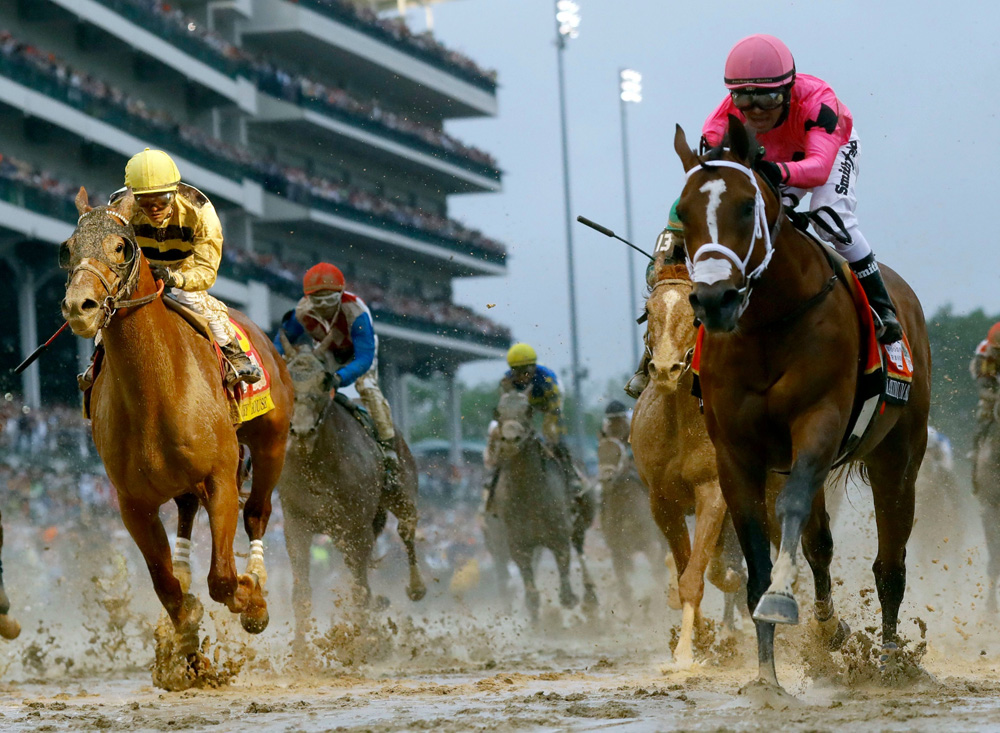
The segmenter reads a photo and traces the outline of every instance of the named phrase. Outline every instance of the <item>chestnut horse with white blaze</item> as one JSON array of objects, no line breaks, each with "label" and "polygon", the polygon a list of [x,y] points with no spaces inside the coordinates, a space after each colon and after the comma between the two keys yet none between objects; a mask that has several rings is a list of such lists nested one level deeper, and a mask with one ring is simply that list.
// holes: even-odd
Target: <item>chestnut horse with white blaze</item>
[{"label": "chestnut horse with white blaze", "polygon": [[[852,295],[840,283],[824,251],[790,223],[775,192],[751,168],[756,146],[739,120],[730,116],[729,149],[716,149],[699,158],[689,147],[678,125],[674,144],[688,177],[677,209],[684,226],[685,247],[694,286],[689,300],[705,329],[699,370],[707,429],[716,450],[721,487],[749,567],[748,602],[756,624],[760,683],[777,688],[773,653],[774,623],[798,623],[798,607],[792,592],[800,540],[815,582],[815,615],[821,635],[833,646],[843,639],[846,630],[834,612],[829,569],[834,549],[823,489],[847,430],[863,365],[861,332]],[[930,388],[930,352],[923,313],[916,295],[897,274],[883,267],[886,283],[912,348],[913,374],[911,391],[906,406],[886,405],[851,458],[864,464],[872,488],[879,545],[873,569],[882,611],[882,636],[886,654],[895,654],[899,609],[905,589],[905,555],[914,517],[914,486],[926,446]],[[789,473],[775,503],[782,541],[772,574],[764,483],[775,470]]]},{"label": "chestnut horse with white blaze", "polygon": [[240,441],[250,446],[254,464],[253,488],[244,510],[245,526],[254,548],[263,537],[271,511],[270,496],[283,467],[293,392],[285,365],[264,333],[238,311],[229,312],[251,339],[271,377],[272,410],[238,427],[233,425],[215,347],[163,303],[162,292],[136,242],[130,222],[136,201],[130,191],[115,206],[90,207],[83,187],[75,200],[81,217],[72,236],[60,246],[60,266],[70,271],[61,312],[75,334],[88,339],[101,332],[104,356],[89,398],[93,439],[118,497],[123,522],[145,559],[156,592],[180,638],[179,651],[189,657],[196,652],[201,605],[175,575],[167,536],[157,511],[170,499],[178,502],[180,523],[189,525],[200,502],[207,510],[213,540],[208,585],[210,596],[241,616],[242,626],[251,633],[261,633],[269,621],[262,586],[265,575],[261,553],[253,553],[246,574],[238,575],[232,546],[240,512],[237,482]]}]

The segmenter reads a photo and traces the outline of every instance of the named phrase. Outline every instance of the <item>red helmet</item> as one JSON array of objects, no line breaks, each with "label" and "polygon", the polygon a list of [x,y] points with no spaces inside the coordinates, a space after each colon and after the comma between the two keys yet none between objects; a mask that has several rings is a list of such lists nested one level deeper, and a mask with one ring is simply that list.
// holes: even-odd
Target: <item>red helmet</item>
[{"label": "red helmet", "polygon": [[987,337],[987,341],[989,345],[995,348],[1000,348],[1000,321],[990,328]]},{"label": "red helmet", "polygon": [[345,278],[340,269],[329,263],[321,262],[308,270],[305,274],[303,280],[304,295],[309,295],[321,291],[335,291],[342,292],[345,288]]},{"label": "red helmet", "polygon": [[777,88],[793,84],[795,76],[795,66],[793,56],[785,44],[773,36],[762,34],[756,34],[743,39],[736,43],[730,51],[726,61],[724,81],[727,88],[731,90],[746,87]]}]

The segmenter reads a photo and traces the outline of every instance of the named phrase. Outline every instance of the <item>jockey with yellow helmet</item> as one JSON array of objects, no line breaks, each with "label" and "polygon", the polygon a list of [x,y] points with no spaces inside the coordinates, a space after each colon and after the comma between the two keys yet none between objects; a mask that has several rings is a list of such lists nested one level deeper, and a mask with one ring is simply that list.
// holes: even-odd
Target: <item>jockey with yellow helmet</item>
[{"label": "jockey with yellow helmet", "polygon": [[996,323],[988,331],[987,338],[980,342],[976,348],[970,366],[970,372],[977,385],[979,399],[976,412],[977,428],[974,438],[974,450],[979,444],[994,420],[994,414],[997,400],[1000,395],[1000,345],[1000,323]]},{"label": "jockey with yellow helmet", "polygon": [[255,383],[263,377],[262,371],[241,349],[229,318],[227,306],[206,292],[216,281],[222,253],[223,237],[221,223],[212,203],[200,190],[182,182],[178,167],[166,152],[147,148],[128,160],[125,170],[125,187],[112,194],[110,203],[114,204],[131,189],[137,205],[131,220],[138,244],[157,277],[162,279],[171,297],[206,318],[215,339],[236,373],[239,381]]},{"label": "jockey with yellow helmet", "polygon": [[851,265],[881,323],[879,341],[890,344],[902,338],[902,331],[870,245],[860,231],[855,212],[857,202],[855,189],[859,170],[859,140],[850,110],[839,100],[830,86],[820,78],[796,72],[793,56],[785,44],[773,36],[758,34],[740,40],[731,50],[726,60],[724,82],[730,93],[707,119],[703,127],[703,141],[710,146],[721,145],[732,114],[754,131],[765,152],[754,167],[794,205],[809,192],[816,234],[835,248]]},{"label": "jockey with yellow helmet", "polygon": [[[394,447],[395,433],[391,409],[378,384],[377,340],[370,311],[360,297],[346,290],[346,281],[340,269],[329,263],[321,262],[309,269],[303,277],[303,295],[293,311],[285,315],[281,327],[292,344],[306,337],[318,344],[334,389],[354,385],[364,405],[372,417],[389,471],[398,469],[398,455]],[[278,336],[273,341],[280,354],[285,352]]]},{"label": "jockey with yellow helmet", "polygon": [[[579,477],[573,465],[571,455],[563,440],[565,430],[562,421],[562,397],[556,375],[552,370],[537,363],[537,355],[533,347],[526,343],[520,342],[511,346],[507,353],[507,363],[510,368],[501,380],[500,387],[502,392],[516,391],[526,393],[533,412],[543,414],[542,431],[543,438],[562,469],[574,494],[579,494],[582,488]],[[490,495],[498,477],[494,448],[497,437],[497,424],[494,420],[490,425],[484,462],[488,471],[485,484]]]}]

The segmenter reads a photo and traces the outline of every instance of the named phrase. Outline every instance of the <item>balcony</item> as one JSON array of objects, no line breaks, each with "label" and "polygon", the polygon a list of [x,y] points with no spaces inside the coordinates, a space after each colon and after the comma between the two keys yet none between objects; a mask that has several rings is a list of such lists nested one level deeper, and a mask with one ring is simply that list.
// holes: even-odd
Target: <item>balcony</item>
[{"label": "balcony", "polygon": [[410,106],[429,116],[445,118],[497,115],[495,81],[487,74],[471,72],[468,66],[447,61],[450,52],[439,53],[430,49],[441,48],[430,38],[407,35],[400,30],[391,31],[386,24],[394,21],[360,20],[356,11],[336,0],[254,0],[252,17],[246,21],[241,33],[244,47],[290,58],[305,66],[319,69],[332,78],[348,75],[361,86],[379,90],[379,94],[402,107]]}]

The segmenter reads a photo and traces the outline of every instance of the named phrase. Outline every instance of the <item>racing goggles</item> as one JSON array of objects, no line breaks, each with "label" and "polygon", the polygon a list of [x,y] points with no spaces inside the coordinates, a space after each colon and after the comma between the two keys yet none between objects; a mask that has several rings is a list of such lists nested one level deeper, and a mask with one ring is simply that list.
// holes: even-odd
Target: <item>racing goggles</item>
[{"label": "racing goggles", "polygon": [[314,306],[324,309],[332,309],[340,306],[342,297],[342,293],[338,291],[326,291],[328,292],[314,293],[309,296]]},{"label": "racing goggles", "polygon": [[787,92],[783,90],[769,90],[753,88],[732,90],[731,97],[734,106],[741,111],[745,111],[755,107],[763,111],[771,111],[781,106],[787,98]]},{"label": "racing goggles", "polygon": [[171,205],[174,199],[175,193],[171,191],[165,192],[142,194],[135,195],[136,203],[144,210],[158,210],[163,209]]}]

